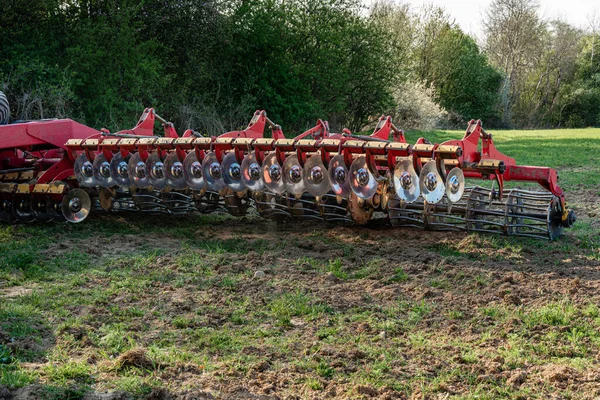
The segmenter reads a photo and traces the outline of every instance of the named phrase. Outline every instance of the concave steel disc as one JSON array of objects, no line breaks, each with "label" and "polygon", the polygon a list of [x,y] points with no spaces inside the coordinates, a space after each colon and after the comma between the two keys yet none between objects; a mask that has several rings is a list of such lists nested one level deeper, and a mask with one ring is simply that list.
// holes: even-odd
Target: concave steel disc
[{"label": "concave steel disc", "polygon": [[110,164],[102,153],[99,153],[95,158],[93,164],[93,172],[99,186],[106,187],[111,187],[115,185],[115,182],[111,175]]},{"label": "concave steel disc", "polygon": [[242,180],[244,184],[249,190],[257,192],[263,191],[265,186],[262,176],[262,170],[261,166],[258,162],[254,154],[247,154],[242,161],[241,167],[242,175]]},{"label": "concave steel disc", "polygon": [[370,199],[377,191],[377,181],[374,176],[370,171],[366,159],[364,155],[357,158],[352,164],[349,171],[350,175],[350,185],[352,190],[359,198],[366,199]]},{"label": "concave steel disc", "polygon": [[131,155],[129,154],[124,158],[121,153],[117,152],[113,157],[110,163],[110,167],[111,175],[116,185],[122,188],[128,188],[132,185],[129,177],[128,170],[128,166]]},{"label": "concave steel disc", "polygon": [[223,159],[222,164],[223,178],[225,183],[229,188],[235,192],[240,192],[246,189],[242,178],[241,166],[238,162],[236,157],[234,153],[230,151]]},{"label": "concave steel disc", "polygon": [[262,175],[264,182],[265,186],[273,192],[277,194],[282,194],[285,190],[285,185],[283,179],[283,168],[279,163],[276,157],[276,153],[272,152],[264,159],[262,167]]},{"label": "concave steel disc", "polygon": [[46,201],[46,209],[51,220],[55,222],[65,222],[66,219],[63,213],[62,208],[62,198],[60,201],[52,196],[49,196]]},{"label": "concave steel disc", "polygon": [[184,168],[183,164],[180,160],[176,152],[172,152],[165,158],[164,165],[167,183],[167,185],[174,189],[185,189],[187,185],[184,174]]},{"label": "concave steel disc", "polygon": [[347,198],[351,191],[350,185],[349,172],[348,168],[347,168],[342,154],[338,154],[338,155],[332,158],[329,165],[328,171],[329,177],[331,184],[331,188],[336,195],[343,198]]},{"label": "concave steel disc", "polygon": [[316,197],[323,196],[331,190],[331,184],[328,172],[322,161],[320,154],[315,154],[308,159],[304,166],[304,184],[308,193]]},{"label": "concave steel disc", "polygon": [[445,186],[442,178],[437,169],[437,166],[435,160],[431,160],[425,164],[421,171],[419,180],[420,184],[420,188],[423,196],[428,203],[435,204],[439,202],[442,199],[445,192]]},{"label": "concave steel disc", "polygon": [[81,186],[88,187],[95,187],[98,183],[94,175],[93,163],[89,161],[85,153],[81,153],[76,159],[74,165],[74,172],[77,180]]},{"label": "concave steel disc", "polygon": [[33,196],[30,201],[31,203],[30,207],[32,211],[35,216],[36,221],[43,222],[51,220],[51,216],[50,215],[47,208],[47,198],[40,196]]},{"label": "concave steel disc", "polygon": [[293,154],[288,157],[285,161],[283,167],[283,180],[285,184],[287,192],[293,195],[301,195],[305,190],[305,185],[303,179],[303,169],[298,160],[297,154]]},{"label": "concave steel disc", "polygon": [[150,186],[150,182],[147,175],[146,164],[142,159],[139,152],[132,155],[129,161],[128,166],[128,175],[132,185],[138,188],[146,188]]},{"label": "concave steel disc", "polygon": [[454,203],[459,201],[464,193],[465,187],[465,181],[464,174],[461,168],[455,166],[448,174],[446,181],[446,193],[448,200]]},{"label": "concave steel disc", "polygon": [[223,178],[223,172],[221,164],[218,161],[215,153],[211,151],[212,152],[207,152],[202,164],[203,166],[203,175],[209,189],[215,191],[219,191],[227,187]]},{"label": "concave steel disc", "polygon": [[31,223],[36,221],[36,215],[33,211],[31,207],[31,201],[29,198],[21,197],[18,198],[14,198],[12,204],[13,210],[12,208],[13,214],[19,222],[24,223]]},{"label": "concave steel disc", "polygon": [[397,164],[394,170],[393,181],[395,192],[399,198],[403,200],[407,203],[412,203],[420,196],[420,188],[419,177],[416,172],[411,159],[404,159]]},{"label": "concave steel disc", "polygon": [[157,152],[153,152],[146,161],[146,172],[151,186],[155,189],[160,190],[164,189],[167,185],[166,172],[164,163]]},{"label": "concave steel disc", "polygon": [[89,214],[91,207],[91,201],[89,195],[84,190],[75,188],[77,189],[72,189],[63,197],[62,204],[62,211],[64,216],[67,221],[75,223],[83,221]]},{"label": "concave steel disc", "polygon": [[184,174],[184,178],[187,184],[191,189],[196,190],[202,190],[206,188],[207,184],[203,176],[203,171],[202,164],[197,158],[195,151],[193,151],[188,154],[184,160],[183,164]]}]

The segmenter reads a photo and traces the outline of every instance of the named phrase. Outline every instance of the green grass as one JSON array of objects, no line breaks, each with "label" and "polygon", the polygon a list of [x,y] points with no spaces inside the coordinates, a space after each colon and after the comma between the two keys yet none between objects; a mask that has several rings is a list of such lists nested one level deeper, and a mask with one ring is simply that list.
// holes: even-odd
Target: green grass
[{"label": "green grass", "polygon": [[[254,393],[303,398],[364,398],[374,390],[380,395],[395,392],[399,398],[588,398],[600,388],[585,377],[600,374],[596,359],[600,349],[600,295],[596,290],[600,276],[600,231],[596,218],[587,215],[600,207],[585,202],[600,194],[600,129],[552,131],[492,131],[499,150],[523,163],[558,168],[568,201],[579,211],[579,222],[562,240],[551,242],[481,235],[433,233],[409,229],[339,227],[334,225],[273,223],[250,217],[242,220],[226,216],[157,217],[148,215],[96,216],[81,224],[0,226],[0,384],[14,390],[34,383],[46,399],[81,398],[89,391],[126,391],[134,398],[143,399],[156,388],[166,388],[176,394],[189,390],[244,387]],[[131,350],[142,348],[151,365],[120,367],[119,360]],[[463,132],[407,132],[410,143],[423,135],[436,142],[461,137]],[[545,369],[558,366],[571,368],[573,376],[563,382],[544,378]],[[528,377],[520,387],[506,382],[515,369],[527,370]],[[266,278],[254,279],[255,270],[266,271]]]}]

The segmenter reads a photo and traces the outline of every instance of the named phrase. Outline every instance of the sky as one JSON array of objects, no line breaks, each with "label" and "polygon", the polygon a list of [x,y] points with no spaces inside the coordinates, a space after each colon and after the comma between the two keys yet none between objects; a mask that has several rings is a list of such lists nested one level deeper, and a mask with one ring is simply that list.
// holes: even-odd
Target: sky
[{"label": "sky", "polygon": [[[432,4],[440,6],[446,9],[449,15],[451,15],[464,31],[471,34],[476,37],[482,38],[483,36],[481,19],[492,0],[396,0],[396,2],[409,3],[414,9],[425,4]],[[596,14],[600,17],[600,1],[594,0],[538,0],[540,7],[540,15],[546,19],[560,19],[580,28],[587,28],[588,16],[596,10]],[[373,4],[374,0],[362,0],[367,5]]]}]

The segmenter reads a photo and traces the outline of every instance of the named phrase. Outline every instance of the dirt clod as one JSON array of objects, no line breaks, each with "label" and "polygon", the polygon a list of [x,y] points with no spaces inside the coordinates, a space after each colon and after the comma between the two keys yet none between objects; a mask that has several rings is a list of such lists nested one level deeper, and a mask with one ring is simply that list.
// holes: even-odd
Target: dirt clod
[{"label": "dirt clod", "polygon": [[11,399],[11,395],[10,392],[6,386],[2,385],[0,385],[0,400],[7,400]]},{"label": "dirt clod", "polygon": [[151,392],[145,399],[146,400],[172,400],[174,399],[167,389],[163,388],[153,388]]},{"label": "dirt clod", "polygon": [[379,394],[378,390],[370,386],[362,385],[358,385],[355,389],[355,390],[357,394],[362,395],[373,397],[377,396]]},{"label": "dirt clod", "polygon": [[145,369],[151,369],[153,366],[153,362],[148,358],[146,350],[142,348],[137,348],[128,351],[124,353],[117,359],[116,364],[119,369],[123,369],[127,367],[133,367]]},{"label": "dirt clod", "polygon": [[515,387],[515,388],[521,386],[525,381],[527,377],[527,373],[521,369],[517,369],[517,370],[512,371],[505,384]]},{"label": "dirt clod", "polygon": [[520,305],[523,303],[522,302],[519,296],[513,293],[512,293],[504,296],[504,302],[508,304],[516,305]]},{"label": "dirt clod", "polygon": [[12,398],[8,397],[12,400],[38,400],[44,397],[45,391],[42,385],[36,385],[30,385],[19,389],[12,393]]},{"label": "dirt clod", "polygon": [[561,365],[548,365],[544,370],[542,374],[544,378],[550,382],[565,382],[571,380],[576,376],[577,372],[572,368],[567,366]]}]

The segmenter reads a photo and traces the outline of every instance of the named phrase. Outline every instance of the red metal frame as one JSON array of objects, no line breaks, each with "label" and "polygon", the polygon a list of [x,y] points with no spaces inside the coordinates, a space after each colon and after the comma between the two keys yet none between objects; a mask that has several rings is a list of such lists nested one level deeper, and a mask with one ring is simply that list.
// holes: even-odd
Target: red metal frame
[{"label": "red metal frame", "polygon": [[[558,185],[557,171],[549,167],[527,166],[517,166],[515,159],[505,155],[496,149],[492,136],[483,129],[481,121],[470,120],[465,134],[462,140],[452,140],[442,143],[441,146],[459,146],[462,150],[462,154],[457,158],[464,171],[465,177],[471,178],[495,180],[499,186],[499,196],[501,197],[505,181],[521,181],[536,182],[556,196],[561,199],[561,204],[566,210],[563,190]],[[485,165],[494,165],[492,174]],[[486,161],[490,162],[499,161],[495,165]]]}]

